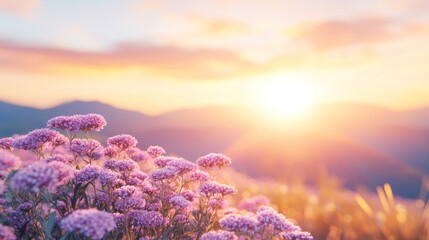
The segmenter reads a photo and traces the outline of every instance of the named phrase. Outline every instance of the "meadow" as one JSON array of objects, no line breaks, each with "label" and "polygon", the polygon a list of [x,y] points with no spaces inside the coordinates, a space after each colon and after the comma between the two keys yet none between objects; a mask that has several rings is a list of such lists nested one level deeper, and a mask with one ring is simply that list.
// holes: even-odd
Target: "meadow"
[{"label": "meadow", "polygon": [[[163,148],[158,146],[151,146],[146,150],[137,149],[137,139],[125,133],[108,138],[106,147],[92,137],[94,133],[100,131],[107,124],[103,116],[96,114],[79,115],[54,117],[47,122],[47,128],[36,129],[24,135],[0,139],[0,168],[1,172],[0,189],[1,196],[0,217],[0,238],[5,240],[22,239],[203,239],[207,240],[254,239],[313,239],[312,235],[301,228],[276,210],[265,196],[251,196],[244,198],[236,205],[230,205],[228,201],[232,195],[237,195],[238,191],[234,186],[218,182],[216,178],[222,168],[231,164],[231,159],[223,154],[211,153],[197,159],[195,163],[176,156],[168,156]],[[52,129],[60,129],[64,134]]]}]

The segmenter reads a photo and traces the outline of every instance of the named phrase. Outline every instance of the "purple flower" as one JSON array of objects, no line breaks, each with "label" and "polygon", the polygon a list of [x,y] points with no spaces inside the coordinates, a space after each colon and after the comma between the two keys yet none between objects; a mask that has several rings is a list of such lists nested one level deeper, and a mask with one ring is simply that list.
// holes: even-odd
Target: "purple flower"
[{"label": "purple flower", "polygon": [[255,196],[251,198],[247,198],[240,201],[239,206],[240,209],[245,210],[251,212],[256,212],[259,207],[265,205],[269,205],[270,203],[267,197],[266,197],[262,195],[258,195],[260,196]]},{"label": "purple flower", "polygon": [[54,161],[47,164],[50,167],[54,169],[58,172],[58,180],[57,185],[61,185],[66,183],[74,178],[74,174],[76,171],[77,170],[68,165],[64,163],[58,161]]},{"label": "purple flower", "polygon": [[130,219],[132,224],[137,227],[150,228],[154,228],[162,226],[168,224],[168,219],[163,217],[162,214],[156,211],[136,210],[131,210],[128,214],[128,218]]},{"label": "purple flower", "polygon": [[173,221],[177,223],[184,223],[188,221],[188,219],[186,215],[184,214],[178,214],[174,216]]},{"label": "purple flower", "polygon": [[21,165],[21,161],[20,158],[7,151],[0,149],[0,171],[6,171],[6,172],[10,170],[15,169]]},{"label": "purple flower", "polygon": [[149,175],[150,175],[150,178],[156,181],[164,180],[166,179],[170,179],[176,176],[176,169],[173,167],[164,167],[166,168],[156,169],[152,170]]},{"label": "purple flower", "polygon": [[106,121],[104,117],[98,114],[89,114],[85,115],[77,115],[80,121],[79,128],[80,131],[99,131],[104,128],[105,125],[106,127]]},{"label": "purple flower", "polygon": [[131,172],[138,169],[138,166],[136,162],[128,159],[129,160],[116,160],[114,165],[114,169],[121,172]]},{"label": "purple flower", "polygon": [[15,230],[11,227],[5,226],[0,224],[0,239],[5,240],[15,240],[16,238],[14,231]]},{"label": "purple flower", "polygon": [[192,172],[187,175],[186,180],[191,181],[195,181],[204,182],[208,181],[210,177],[208,173],[200,170],[197,170]]},{"label": "purple flower", "polygon": [[107,146],[109,147],[104,148],[102,152],[103,154],[104,155],[110,158],[113,158],[114,157],[119,153],[117,148],[111,146]]},{"label": "purple flower", "polygon": [[219,220],[219,223],[222,228],[229,231],[240,232],[244,234],[253,234],[256,230],[258,222],[258,221],[255,216],[250,215],[228,214]]},{"label": "purple flower", "polygon": [[124,214],[118,213],[113,213],[114,220],[116,224],[117,227],[119,227],[123,226],[125,222],[125,218]]},{"label": "purple flower", "polygon": [[102,169],[98,177],[98,179],[102,185],[112,184],[116,182],[120,176],[120,174],[116,172],[109,169]]},{"label": "purple flower", "polygon": [[144,208],[146,203],[144,199],[142,194],[138,193],[136,193],[130,196],[123,197],[116,199],[115,203],[114,204],[115,209],[120,210],[118,211],[125,212],[131,210],[139,210]]},{"label": "purple flower", "polygon": [[15,229],[20,229],[25,227],[31,220],[24,212],[17,210],[7,209],[6,211],[8,220]]},{"label": "purple flower", "polygon": [[11,178],[10,185],[11,188],[26,191],[38,192],[41,189],[45,188],[49,191],[53,190],[59,185],[63,183],[63,181],[59,179],[62,173],[55,165],[51,165],[43,162],[37,162],[19,171]]},{"label": "purple flower", "polygon": [[192,207],[192,203],[189,201],[184,197],[180,195],[176,195],[176,196],[171,197],[169,201],[172,206],[179,210],[184,210],[188,209]]},{"label": "purple flower", "polygon": [[160,156],[158,157],[153,160],[155,165],[157,165],[159,167],[164,167],[168,164],[167,163],[178,158],[174,157],[162,156]]},{"label": "purple flower", "polygon": [[285,232],[281,233],[285,240],[313,240],[313,239],[312,235],[308,232],[303,231],[299,230],[292,230],[294,231]]},{"label": "purple flower", "polygon": [[53,142],[57,139],[60,134],[56,131],[50,129],[44,128],[42,129],[37,129],[30,132],[23,136],[19,137],[15,139],[14,140],[12,144],[13,147],[19,149],[35,151],[43,151],[43,149],[46,145],[44,144],[48,144]]},{"label": "purple flower", "polygon": [[191,202],[195,200],[198,196],[197,194],[190,190],[184,190],[179,194],[181,195],[187,200]]},{"label": "purple flower", "polygon": [[126,183],[129,185],[139,186],[142,185],[144,180],[148,178],[148,175],[145,173],[141,171],[137,170],[138,171],[133,171],[129,174],[128,178],[125,179]]},{"label": "purple flower", "polygon": [[221,184],[217,182],[213,181],[209,182],[206,182],[202,184],[199,188],[199,192],[206,195],[212,195],[219,194],[223,196],[225,195],[236,194],[238,193],[237,189],[236,189],[232,186],[224,184]]},{"label": "purple flower", "polygon": [[60,134],[58,134],[56,138],[51,142],[51,144],[53,147],[57,147],[63,145],[65,145],[68,141],[68,140],[64,135]]},{"label": "purple flower", "polygon": [[149,154],[145,151],[143,151],[135,147],[131,148],[130,147],[127,151],[128,156],[133,160],[137,162],[144,161],[145,161],[151,158],[150,157]]},{"label": "purple flower", "polygon": [[137,188],[133,186],[124,186],[114,190],[113,192],[114,196],[118,197],[122,197],[122,198],[131,196],[133,194],[136,192],[137,192]]},{"label": "purple flower", "polygon": [[73,158],[72,156],[65,154],[56,154],[52,156],[45,159],[45,162],[51,162],[56,161],[64,163],[72,163],[74,159]]},{"label": "purple flower", "polygon": [[152,158],[156,158],[166,153],[166,152],[162,147],[158,146],[149,146],[147,150],[147,152]]},{"label": "purple flower", "polygon": [[7,150],[11,150],[13,141],[13,138],[9,137],[5,137],[7,138],[1,138],[0,141],[0,148],[6,149]]},{"label": "purple flower", "polygon": [[270,226],[272,227],[274,231],[280,232],[285,231],[289,231],[300,230],[300,228],[295,225],[291,222],[285,218],[285,216],[279,213],[272,208],[267,206],[261,206],[263,207],[259,207],[257,211],[258,227],[261,227],[266,228]]},{"label": "purple flower", "polygon": [[166,167],[172,167],[176,169],[176,174],[181,175],[186,174],[184,173],[190,172],[196,170],[197,166],[196,164],[184,159],[178,158],[176,158],[166,163]]},{"label": "purple flower", "polygon": [[200,240],[236,240],[237,238],[237,237],[234,233],[226,231],[220,230],[218,231],[211,231],[206,233],[201,236]]},{"label": "purple flower", "polygon": [[121,150],[125,150],[136,146],[138,142],[137,141],[133,136],[126,134],[122,134],[124,135],[118,135],[108,138],[107,143],[111,146],[113,146]]},{"label": "purple flower", "polygon": [[70,147],[70,149],[72,152],[81,156],[86,156],[92,158],[94,152],[101,146],[100,142],[97,141],[92,139],[75,139],[71,142]]},{"label": "purple flower", "polygon": [[208,154],[199,158],[196,162],[198,165],[203,167],[207,169],[212,169],[215,167],[219,168],[219,169],[223,167],[231,164],[231,159],[228,157],[222,154],[221,154],[212,153]]},{"label": "purple flower", "polygon": [[60,227],[64,230],[68,232],[77,232],[89,238],[94,239],[102,239],[105,234],[113,230],[116,226],[113,215],[109,213],[95,209],[85,209],[81,210],[77,210],[73,212],[65,218],[60,222]]},{"label": "purple flower", "polygon": [[24,212],[28,211],[32,208],[34,204],[31,202],[24,202],[20,204],[16,209],[18,211]]},{"label": "purple flower", "polygon": [[64,130],[72,133],[80,130],[80,121],[77,116],[79,115],[75,115],[73,116],[60,116],[52,118],[53,119],[48,120],[47,125],[49,127],[51,127]]},{"label": "purple flower", "polygon": [[102,172],[102,168],[96,165],[87,165],[81,170],[76,172],[75,174],[75,178],[76,182],[81,183],[82,183],[95,180],[96,179],[97,179]]}]

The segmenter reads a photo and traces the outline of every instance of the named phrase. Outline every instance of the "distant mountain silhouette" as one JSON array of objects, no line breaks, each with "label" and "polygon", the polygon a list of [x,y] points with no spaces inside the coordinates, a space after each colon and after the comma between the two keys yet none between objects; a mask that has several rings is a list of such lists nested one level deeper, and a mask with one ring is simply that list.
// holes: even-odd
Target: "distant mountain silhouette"
[{"label": "distant mountain silhouette", "polygon": [[310,182],[315,181],[319,173],[325,170],[343,180],[347,186],[354,188],[360,185],[373,189],[377,185],[387,182],[391,183],[395,192],[403,196],[417,197],[422,177],[429,174],[429,109],[421,109],[409,111],[394,111],[376,106],[360,104],[327,104],[316,107],[312,118],[304,123],[295,123],[291,125],[279,123],[275,126],[259,114],[248,109],[233,107],[215,107],[181,110],[155,116],[151,116],[118,108],[99,102],[72,101],[49,109],[39,109],[0,102],[0,136],[10,136],[14,134],[23,134],[36,128],[45,127],[47,119],[60,115],[95,113],[103,114],[108,123],[98,137],[101,141],[115,134],[128,133],[138,137],[140,147],[145,148],[150,145],[161,145],[169,152],[194,160],[198,157],[210,152],[222,152],[232,156],[235,169],[251,176],[276,178],[286,180],[296,179],[300,177]]}]

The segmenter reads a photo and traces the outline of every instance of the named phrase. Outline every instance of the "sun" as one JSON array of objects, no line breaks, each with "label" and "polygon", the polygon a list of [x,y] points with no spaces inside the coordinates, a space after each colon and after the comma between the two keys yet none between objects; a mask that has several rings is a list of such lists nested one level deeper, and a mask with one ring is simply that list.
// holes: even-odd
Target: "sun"
[{"label": "sun", "polygon": [[304,82],[290,80],[286,78],[283,79],[279,78],[275,78],[259,85],[257,92],[257,102],[264,111],[279,118],[286,119],[294,119],[305,116],[316,102],[315,91],[310,86]]}]

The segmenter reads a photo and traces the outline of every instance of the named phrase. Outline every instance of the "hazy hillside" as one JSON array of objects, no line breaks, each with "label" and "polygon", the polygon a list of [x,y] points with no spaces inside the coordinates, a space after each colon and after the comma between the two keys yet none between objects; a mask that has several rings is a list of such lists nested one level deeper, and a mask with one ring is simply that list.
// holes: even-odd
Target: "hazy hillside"
[{"label": "hazy hillside", "polygon": [[97,102],[87,102],[75,101],[47,109],[37,109],[0,102],[0,136],[9,136],[16,133],[21,134],[33,129],[44,127],[46,120],[54,116],[81,113],[100,113],[107,119],[108,125],[101,133],[100,140],[115,134],[126,133],[135,135],[139,140],[139,146],[144,148],[150,145],[161,145],[171,152],[193,160],[200,156],[209,152],[224,152],[233,157],[235,168],[252,176],[277,178],[287,180],[301,178],[313,183],[320,172],[325,170],[341,178],[346,185],[353,188],[363,184],[371,189],[385,182],[392,183],[394,191],[404,196],[415,197],[418,193],[422,176],[429,173],[429,110],[425,109],[403,112],[393,111],[375,106],[355,104],[337,104],[320,106],[309,121],[301,123],[286,124],[282,127],[270,128],[273,123],[265,122],[264,117],[246,109],[231,107],[225,108],[217,107],[182,110],[156,116],[149,116],[138,112],[128,111]]}]

